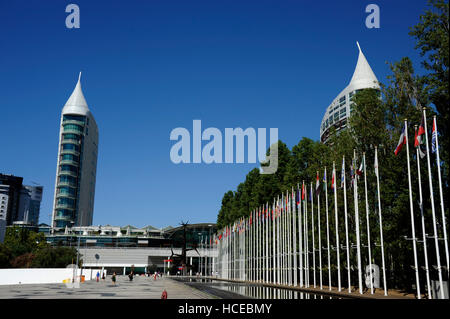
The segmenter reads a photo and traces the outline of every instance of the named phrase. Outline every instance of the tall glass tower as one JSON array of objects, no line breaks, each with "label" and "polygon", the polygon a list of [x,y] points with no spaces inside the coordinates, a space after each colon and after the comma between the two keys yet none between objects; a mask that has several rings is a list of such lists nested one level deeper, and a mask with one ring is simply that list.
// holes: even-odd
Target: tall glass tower
[{"label": "tall glass tower", "polygon": [[61,228],[76,226],[87,226],[92,225],[93,215],[98,147],[98,130],[96,122],[88,107],[82,91],[80,82],[81,76],[81,71],[75,88],[65,105],[62,111],[60,129],[55,188],[52,219],[52,227]]}]

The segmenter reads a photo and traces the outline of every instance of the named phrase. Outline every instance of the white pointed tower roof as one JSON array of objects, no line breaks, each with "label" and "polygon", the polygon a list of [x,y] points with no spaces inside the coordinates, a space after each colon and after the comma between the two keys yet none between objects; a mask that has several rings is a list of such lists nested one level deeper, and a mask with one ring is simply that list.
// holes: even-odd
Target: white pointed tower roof
[{"label": "white pointed tower roof", "polygon": [[62,112],[64,114],[73,114],[86,115],[90,112],[86,101],[81,88],[81,73],[80,71],[77,84],[71,95],[65,104],[65,105]]},{"label": "white pointed tower roof", "polygon": [[378,81],[367,60],[362,51],[360,46],[358,42],[356,42],[359,50],[359,54],[356,66],[353,75],[349,84],[349,86],[355,87],[370,86],[374,87],[379,88]]}]

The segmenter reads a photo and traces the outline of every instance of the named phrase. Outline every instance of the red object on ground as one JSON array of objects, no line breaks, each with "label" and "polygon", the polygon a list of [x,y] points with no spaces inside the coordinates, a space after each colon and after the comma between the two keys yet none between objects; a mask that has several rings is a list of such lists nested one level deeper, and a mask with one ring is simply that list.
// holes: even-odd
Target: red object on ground
[{"label": "red object on ground", "polygon": [[164,290],[161,296],[161,299],[167,299],[167,294],[166,290]]}]

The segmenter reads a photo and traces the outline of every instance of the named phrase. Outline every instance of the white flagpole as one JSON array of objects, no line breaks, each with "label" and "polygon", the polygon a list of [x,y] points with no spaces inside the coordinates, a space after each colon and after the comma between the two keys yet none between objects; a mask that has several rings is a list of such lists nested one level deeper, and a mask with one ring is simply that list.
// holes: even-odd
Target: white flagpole
[{"label": "white flagpole", "polygon": [[441,298],[444,299],[444,293],[442,277],[442,272],[440,258],[439,244],[438,241],[439,240],[438,235],[436,219],[435,212],[433,187],[431,175],[431,169],[429,149],[428,135],[427,128],[426,110],[427,109],[423,108],[423,112],[425,131],[426,144],[427,156],[427,161],[429,181],[430,197],[431,201],[432,213],[434,232],[435,245],[436,249],[436,253],[438,272],[441,295]]},{"label": "white flagpole", "polygon": [[380,194],[379,173],[377,150],[377,146],[375,146],[375,171],[377,179],[377,192],[379,216],[380,236],[380,240],[382,259],[383,279],[384,295],[386,296],[388,295],[387,291],[386,274],[385,260],[384,253],[384,248],[383,233],[382,222],[381,205]]},{"label": "white flagpole", "polygon": [[[359,227],[360,222],[359,219],[358,198],[357,178],[357,174],[355,174],[354,185],[354,191],[355,197],[354,195],[355,209],[355,219],[356,229],[357,251],[358,274],[359,290],[360,294],[363,294],[362,279],[361,259],[360,240],[360,231]],[[354,165],[355,171],[357,166],[356,163],[356,150],[354,150],[354,159],[355,167]]]},{"label": "white flagpole", "polygon": [[300,283],[300,287],[304,287],[303,276],[303,270],[304,272],[303,265],[303,250],[302,221],[302,217],[301,194],[299,191],[299,184],[297,185],[298,199],[298,203],[297,207],[298,217],[297,215],[298,221],[298,227],[299,247],[299,266],[300,272],[299,271],[300,278],[299,276]]},{"label": "white flagpole", "polygon": [[[327,180],[325,178],[325,196],[326,214],[326,218],[327,238],[327,247],[328,267],[328,283],[329,289],[331,292],[331,266],[330,249],[330,245],[329,226],[329,222],[328,203],[327,184]],[[325,168],[325,177],[326,175],[326,166]]]},{"label": "white flagpole", "polygon": [[334,187],[335,211],[335,219],[336,243],[337,259],[338,279],[338,290],[340,293],[341,289],[341,283],[340,264],[340,260],[339,245],[340,247],[339,238],[338,222],[337,197],[337,178],[335,168],[335,162],[333,162],[333,170],[334,182],[333,189]]},{"label": "white flagpole", "polygon": [[369,269],[370,273],[369,274],[370,284],[371,294],[375,293],[374,292],[373,287],[373,278],[371,266],[372,262],[371,248],[370,233],[369,212],[368,198],[367,191],[367,181],[366,166],[365,151],[363,154],[363,160],[364,178],[365,194],[366,214],[367,235],[368,250],[369,262]]},{"label": "white flagpole", "polygon": [[[277,281],[280,286],[281,283],[281,259],[280,240],[280,226],[281,216],[277,216],[277,264],[278,268]],[[279,200],[279,197],[277,201],[278,210],[280,210]],[[278,296],[280,295],[280,291],[278,289]],[[281,213],[280,211],[278,212]]]},{"label": "white flagpole", "polygon": [[275,230],[276,230],[275,225],[276,222],[275,217],[276,209],[275,202],[275,198],[274,201],[272,208],[272,242],[272,274],[272,283],[276,284],[276,249],[275,251],[276,245],[275,246],[276,241]]},{"label": "white flagpole", "polygon": [[447,230],[445,214],[444,205],[442,185],[441,172],[440,161],[439,150],[437,124],[436,120],[436,116],[433,116],[433,120],[435,131],[435,140],[436,146],[435,144],[436,152],[436,157],[438,172],[439,189],[440,195],[440,202],[442,217],[442,221],[444,240],[446,257],[447,273],[447,279],[449,276],[450,267],[449,264],[449,251],[447,235]]},{"label": "white flagpole", "polygon": [[[319,248],[318,252],[319,254],[319,279],[320,289],[323,289],[322,278],[322,262],[321,253],[322,249],[321,244],[321,237],[320,218],[320,178],[319,180],[319,187],[317,191],[317,215],[318,235],[318,242]],[[317,170],[317,175],[319,175],[319,173]]]},{"label": "white flagpole", "polygon": [[266,209],[264,218],[265,220],[265,233],[266,237],[265,238],[266,250],[265,254],[266,268],[266,283],[270,282],[269,281],[269,226],[269,220],[268,216],[269,210],[269,205],[267,201],[266,205]]},{"label": "white flagpole", "polygon": [[289,192],[287,190],[287,221],[287,231],[288,261],[288,283],[290,287],[292,284],[292,264],[291,243],[291,201],[290,203],[291,196],[289,196]]},{"label": "white flagpole", "polygon": [[[420,161],[419,146],[417,147],[416,148],[416,156],[418,176],[419,192],[419,204],[421,216],[422,231],[424,251],[425,267],[427,284],[428,298],[429,299],[431,299],[431,290],[429,270],[427,250],[426,237],[426,232],[424,215],[423,210],[423,202],[422,191],[421,180]],[[417,125],[415,125],[415,131],[417,135]]]},{"label": "white flagpole", "polygon": [[405,128],[406,145],[407,155],[408,174],[409,192],[410,209],[411,217],[412,236],[414,256],[415,269],[416,279],[417,299],[421,299],[420,289],[419,272],[418,272],[417,251],[416,244],[415,227],[413,209],[412,193],[411,178],[410,168],[409,151],[409,145],[407,129],[407,122],[406,118],[404,122]]},{"label": "white flagpole", "polygon": [[297,222],[296,213],[296,195],[295,195],[293,187],[292,188],[293,199],[292,206],[292,220],[293,226],[292,224],[293,233],[292,231],[293,237],[293,254],[294,262],[293,266],[294,272],[294,286],[296,287],[298,283],[297,272],[298,271],[297,264],[297,260],[298,256],[297,251],[297,237],[296,220]]},{"label": "white flagpole", "polygon": [[305,262],[306,278],[306,282],[308,288],[310,285],[310,281],[309,270],[310,272],[309,265],[309,257],[308,228],[308,220],[307,215],[308,211],[307,208],[307,196],[308,198],[307,191],[307,187],[305,184],[305,189],[304,212],[304,216],[305,220],[304,224],[305,228],[305,248],[306,246],[305,254],[306,264]]},{"label": "white flagpole", "polygon": [[348,288],[348,292],[351,293],[351,271],[350,258],[350,254],[349,250],[350,248],[348,232],[348,222],[347,201],[346,184],[345,163],[345,158],[343,155],[343,163],[342,168],[344,172],[343,176],[343,181],[344,203],[344,215],[345,221],[346,243],[346,250],[347,266]]},{"label": "white flagpole", "polygon": [[311,209],[311,223],[312,243],[313,263],[313,282],[314,286],[312,287],[316,288],[316,273],[315,254],[315,245],[314,226],[314,210],[313,191],[312,182],[310,185]]}]

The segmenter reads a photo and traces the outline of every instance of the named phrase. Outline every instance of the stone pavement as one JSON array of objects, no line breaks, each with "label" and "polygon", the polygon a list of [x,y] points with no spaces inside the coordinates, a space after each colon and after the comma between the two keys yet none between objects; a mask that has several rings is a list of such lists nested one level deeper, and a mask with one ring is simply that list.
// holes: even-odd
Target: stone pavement
[{"label": "stone pavement", "polygon": [[166,289],[168,295],[168,299],[210,299],[216,297],[165,277],[159,278],[155,281],[152,277],[146,277],[140,276],[136,277],[130,282],[128,276],[117,276],[116,286],[112,285],[111,276],[107,276],[105,281],[87,281],[80,284],[80,288],[69,288],[64,284],[35,284],[13,285],[4,285],[0,286],[0,299],[99,299],[110,298],[151,299],[160,299],[164,289]]}]

